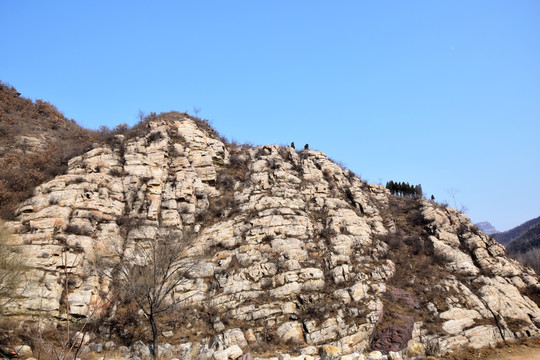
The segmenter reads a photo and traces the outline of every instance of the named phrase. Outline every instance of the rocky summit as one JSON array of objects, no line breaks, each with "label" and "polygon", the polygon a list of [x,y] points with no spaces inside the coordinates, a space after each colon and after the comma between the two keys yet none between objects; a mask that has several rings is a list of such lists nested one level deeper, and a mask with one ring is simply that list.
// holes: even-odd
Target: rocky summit
[{"label": "rocky summit", "polygon": [[498,231],[493,225],[488,222],[481,222],[476,224],[475,224],[484,234],[488,235],[492,235],[498,233]]},{"label": "rocky summit", "polygon": [[174,342],[172,357],[188,359],[235,359],[247,354],[260,357],[384,358],[413,358],[428,355],[442,355],[467,346],[478,348],[505,340],[538,335],[540,324],[538,275],[505,256],[505,248],[481,232],[463,213],[420,197],[408,198],[392,195],[384,186],[369,184],[318,151],[273,145],[251,146],[228,143],[202,121],[174,111],[152,118],[138,137],[115,136],[109,143],[94,144],[90,150],[69,160],[67,172],[35,188],[33,196],[17,207],[15,220],[8,223],[14,241],[28,260],[27,285],[6,308],[10,315],[29,325],[47,318],[51,322],[98,320],[91,333],[123,343],[148,335],[128,334],[131,328],[120,322],[123,315],[145,324],[144,315],[116,300],[114,284],[96,265],[95,259],[117,247],[131,253],[139,241],[163,237],[172,232],[189,233],[193,241],[185,256],[198,260],[171,294],[169,301],[179,304],[160,316],[160,334],[165,342]]}]

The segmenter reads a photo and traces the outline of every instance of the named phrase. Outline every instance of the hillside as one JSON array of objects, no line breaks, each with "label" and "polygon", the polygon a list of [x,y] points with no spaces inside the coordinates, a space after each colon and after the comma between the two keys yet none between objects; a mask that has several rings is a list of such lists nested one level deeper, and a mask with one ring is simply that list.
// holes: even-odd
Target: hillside
[{"label": "hillside", "polygon": [[504,232],[497,233],[492,235],[492,237],[502,244],[506,246],[510,245],[510,243],[514,243],[513,248],[516,250],[522,249],[526,250],[528,246],[526,245],[539,236],[540,232],[540,217],[537,217],[526,222],[514,228]]},{"label": "hillside", "polygon": [[19,95],[16,89],[0,82],[0,165],[2,169],[0,176],[0,218],[7,219],[12,219],[14,210],[17,204],[31,195],[33,190],[36,186],[53,178],[57,175],[64,173],[67,168],[67,161],[73,157],[82,154],[97,138],[98,133],[83,129],[72,120],[67,119],[50,103],[40,100],[32,101]]},{"label": "hillside", "polygon": [[527,229],[514,238],[509,241],[506,246],[509,252],[514,253],[523,253],[533,249],[540,247],[540,218],[537,218],[538,222]]},{"label": "hillside", "polygon": [[510,257],[514,258],[523,264],[530,266],[538,273],[540,272],[540,217],[528,221],[517,227],[505,232],[492,235],[495,239],[505,246]]},{"label": "hillside", "polygon": [[[15,208],[22,201],[30,197],[35,187],[67,171],[69,160],[86,152],[99,144],[114,143],[115,136],[120,135],[127,139],[144,134],[147,128],[147,123],[156,116],[153,112],[147,116],[141,115],[139,124],[131,128],[124,124],[118,125],[114,130],[103,126],[98,130],[91,130],[80,127],[74,120],[65,118],[55,106],[46,101],[40,100],[33,101],[23,97],[15,88],[0,81],[0,165],[2,169],[0,176],[0,219],[13,219],[15,215]],[[199,121],[200,125],[210,132],[215,132],[206,123]]]},{"label": "hillside", "polygon": [[69,316],[76,328],[92,318],[91,335],[129,346],[138,340],[151,341],[147,322],[131,299],[117,297],[119,283],[105,274],[116,271],[115,256],[143,267],[144,254],[137,245],[168,240],[179,243],[191,239],[180,264],[189,264],[182,282],[174,287],[167,300],[178,307],[159,316],[160,336],[172,344],[171,357],[234,359],[246,352],[266,358],[280,354],[333,355],[376,350],[386,353],[442,355],[464,346],[479,348],[499,341],[538,335],[540,327],[540,286],[535,272],[506,257],[504,247],[482,233],[464,214],[426,199],[393,196],[385,187],[366,183],[349,170],[343,169],[321,152],[274,145],[250,146],[227,143],[205,122],[182,113],[172,112],[151,117],[130,132],[115,134],[69,160],[65,171],[38,185],[31,196],[16,207],[14,220],[8,223],[18,248],[31,261],[25,286],[4,309],[6,314],[23,322],[17,335],[22,342],[45,318],[53,324]]}]

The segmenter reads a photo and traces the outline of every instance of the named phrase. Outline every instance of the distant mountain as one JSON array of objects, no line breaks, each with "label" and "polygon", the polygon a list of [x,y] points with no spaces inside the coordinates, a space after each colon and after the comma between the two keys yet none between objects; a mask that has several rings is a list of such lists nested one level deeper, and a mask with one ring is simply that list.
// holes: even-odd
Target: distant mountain
[{"label": "distant mountain", "polygon": [[488,222],[481,222],[475,224],[483,233],[487,235],[491,235],[497,233],[499,233],[498,232],[493,225]]},{"label": "distant mountain", "polygon": [[537,273],[540,273],[540,216],[506,232],[504,232],[491,235],[494,238],[506,247],[508,255],[523,264],[531,266]]},{"label": "distant mountain", "polygon": [[[492,237],[502,244],[506,246],[508,250],[512,249],[517,250],[515,252],[524,252],[536,243],[536,247],[540,246],[540,217],[528,221],[514,228],[507,231],[494,234]],[[524,251],[517,251],[520,249]]]}]

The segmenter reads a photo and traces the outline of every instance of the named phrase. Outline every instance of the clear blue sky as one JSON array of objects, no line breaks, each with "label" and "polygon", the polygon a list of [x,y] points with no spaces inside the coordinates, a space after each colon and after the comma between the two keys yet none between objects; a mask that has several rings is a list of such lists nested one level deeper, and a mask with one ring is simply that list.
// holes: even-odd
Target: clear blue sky
[{"label": "clear blue sky", "polygon": [[457,207],[466,206],[473,221],[489,221],[501,231],[540,215],[540,1],[276,1],[259,1],[0,1],[1,31],[0,79],[16,87],[25,97],[48,100],[67,116],[88,128],[135,122],[138,110],[160,112],[172,110],[192,112],[196,106],[222,135],[245,143],[307,144],[342,162],[367,181],[376,183],[391,180],[421,183],[427,195],[454,205],[448,191],[454,188]]}]

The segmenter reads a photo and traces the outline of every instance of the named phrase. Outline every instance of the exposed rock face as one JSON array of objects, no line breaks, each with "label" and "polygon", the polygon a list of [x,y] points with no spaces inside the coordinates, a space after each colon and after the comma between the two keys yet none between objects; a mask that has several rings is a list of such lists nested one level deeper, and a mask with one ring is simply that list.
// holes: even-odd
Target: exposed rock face
[{"label": "exposed rock face", "polygon": [[[373,350],[390,351],[436,351],[444,353],[462,345],[480,346],[501,340],[538,334],[540,319],[538,304],[529,295],[539,291],[538,276],[505,257],[503,247],[477,230],[464,214],[423,199],[401,199],[390,195],[384,187],[368,184],[331,161],[321,152],[310,150],[297,152],[291,147],[267,146],[242,148],[224,143],[183,114],[169,113],[150,123],[147,136],[126,140],[118,135],[116,146],[100,146],[70,161],[67,173],[37,187],[34,196],[19,207],[17,220],[11,223],[18,242],[31,260],[30,280],[34,283],[10,309],[13,314],[63,316],[63,302],[67,302],[72,316],[87,316],[110,297],[110,284],[89,264],[93,257],[117,244],[128,252],[137,240],[162,236],[169,229],[196,231],[197,241],[189,253],[202,259],[173,297],[191,299],[181,306],[196,309],[184,332],[198,338],[189,353],[224,358],[236,358],[246,351],[257,352],[260,346],[290,346],[291,352],[312,347],[325,354],[330,350],[343,354]],[[65,267],[69,270],[68,292],[65,288]],[[380,341],[370,342],[376,333]]]}]

